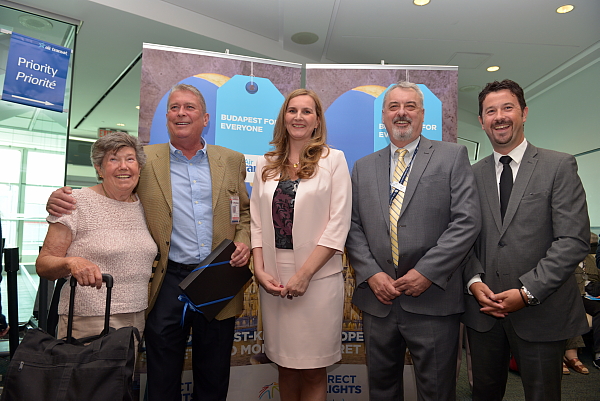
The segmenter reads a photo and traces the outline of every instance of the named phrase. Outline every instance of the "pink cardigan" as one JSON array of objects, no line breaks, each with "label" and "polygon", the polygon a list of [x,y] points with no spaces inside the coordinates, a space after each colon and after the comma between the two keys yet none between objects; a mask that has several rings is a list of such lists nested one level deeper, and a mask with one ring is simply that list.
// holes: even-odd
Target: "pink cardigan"
[{"label": "pink cardigan", "polygon": [[[296,268],[300,269],[318,244],[338,251],[312,278],[317,279],[341,272],[342,267],[341,258],[350,226],[351,206],[351,182],[346,160],[342,151],[331,149],[329,155],[321,159],[316,175],[309,179],[302,179],[298,187],[294,208],[294,222],[292,231]],[[251,248],[263,247],[264,271],[277,278],[275,251],[276,251],[272,215],[272,201],[278,182],[273,179],[263,182],[261,177],[266,161],[264,157],[260,157],[257,162],[250,204],[251,218]]]}]

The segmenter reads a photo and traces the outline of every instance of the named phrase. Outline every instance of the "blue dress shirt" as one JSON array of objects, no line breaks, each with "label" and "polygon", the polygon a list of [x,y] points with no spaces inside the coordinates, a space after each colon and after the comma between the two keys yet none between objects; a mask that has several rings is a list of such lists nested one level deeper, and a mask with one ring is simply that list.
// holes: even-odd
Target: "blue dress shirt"
[{"label": "blue dress shirt", "polygon": [[197,264],[210,254],[212,246],[213,220],[212,203],[212,187],[209,162],[206,150],[206,145],[203,140],[204,147],[200,150],[189,160],[177,149],[170,143],[170,169],[173,205],[173,229],[171,235],[171,242],[169,254],[169,259],[179,263],[190,264]]}]

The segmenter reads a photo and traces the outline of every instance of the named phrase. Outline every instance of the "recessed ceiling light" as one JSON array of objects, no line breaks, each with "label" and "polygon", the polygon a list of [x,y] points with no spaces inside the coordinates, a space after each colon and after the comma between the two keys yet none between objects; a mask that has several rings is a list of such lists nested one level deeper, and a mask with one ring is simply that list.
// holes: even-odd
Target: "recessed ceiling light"
[{"label": "recessed ceiling light", "polygon": [[501,68],[498,66],[491,66],[487,68],[487,71],[490,72],[494,72],[499,70]]},{"label": "recessed ceiling light", "polygon": [[459,88],[460,93],[461,92],[473,92],[478,91],[482,88],[480,86],[476,85],[469,85]]},{"label": "recessed ceiling light", "polygon": [[318,41],[319,39],[318,35],[314,33],[310,32],[299,32],[291,36],[291,40],[296,43],[298,44],[305,45],[312,44]]},{"label": "recessed ceiling light", "polygon": [[120,126],[124,126],[126,125],[122,123],[118,123],[115,125]]},{"label": "recessed ceiling light", "polygon": [[575,8],[573,7],[575,6],[567,4],[569,5],[564,5],[556,9],[556,12],[560,14],[564,14],[570,12]]},{"label": "recessed ceiling light", "polygon": [[413,3],[418,6],[422,6],[426,5],[430,3],[430,0],[413,0]]},{"label": "recessed ceiling light", "polygon": [[47,31],[53,29],[53,24],[49,21],[43,18],[31,15],[22,15],[18,17],[18,19],[20,24],[25,27],[31,29],[41,31]]}]

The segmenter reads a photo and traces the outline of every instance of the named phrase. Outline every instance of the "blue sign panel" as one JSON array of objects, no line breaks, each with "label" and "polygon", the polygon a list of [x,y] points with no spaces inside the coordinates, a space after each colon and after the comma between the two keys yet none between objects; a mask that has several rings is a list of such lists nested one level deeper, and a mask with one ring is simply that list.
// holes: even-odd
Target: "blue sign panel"
[{"label": "blue sign panel", "polygon": [[62,112],[64,107],[64,97],[71,49],[41,41],[37,39],[18,34],[12,33],[7,63],[2,99],[8,101],[51,110]]},{"label": "blue sign panel", "polygon": [[[382,121],[382,112],[383,98],[387,88],[377,85],[357,87],[342,94],[330,105],[325,114],[328,128],[328,144],[337,149],[344,151],[349,168],[352,169],[355,161],[368,154],[388,146],[390,142],[386,128]],[[424,104],[425,112],[422,135],[433,140],[442,140],[442,102],[423,84],[418,84],[424,95]],[[350,109],[352,118],[348,118]]]},{"label": "blue sign panel", "polygon": [[284,100],[283,96],[270,80],[266,78],[235,75],[218,89],[217,98],[216,117],[215,144],[251,155],[262,155],[271,149],[269,143],[272,139],[275,121]]}]

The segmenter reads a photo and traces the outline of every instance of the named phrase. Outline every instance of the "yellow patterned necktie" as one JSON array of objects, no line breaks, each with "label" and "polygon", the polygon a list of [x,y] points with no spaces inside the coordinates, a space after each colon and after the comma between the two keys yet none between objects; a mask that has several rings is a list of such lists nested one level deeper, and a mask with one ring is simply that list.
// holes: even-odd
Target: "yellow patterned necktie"
[{"label": "yellow patterned necktie", "polygon": [[[397,225],[404,197],[404,191],[398,191],[390,206],[390,232],[393,262],[395,267],[398,267],[399,254],[397,230]],[[405,185],[407,183],[399,183],[406,168],[406,164],[404,160],[404,157],[408,151],[405,149],[397,149],[395,153],[397,161],[393,176],[393,182]]]}]

